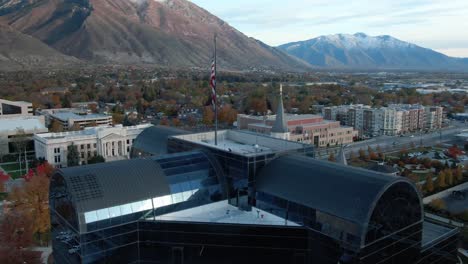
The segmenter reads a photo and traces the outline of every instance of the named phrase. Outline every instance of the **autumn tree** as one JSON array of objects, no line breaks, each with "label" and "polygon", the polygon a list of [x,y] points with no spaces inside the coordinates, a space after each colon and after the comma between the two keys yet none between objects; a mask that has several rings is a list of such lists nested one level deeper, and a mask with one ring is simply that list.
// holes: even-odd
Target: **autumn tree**
[{"label": "autumn tree", "polygon": [[188,115],[187,122],[190,127],[195,127],[197,124],[197,120],[194,116],[190,115],[189,117]]},{"label": "autumn tree", "polygon": [[367,160],[367,156],[365,151],[363,149],[359,149],[358,154],[359,152],[359,159],[364,160],[362,161]]},{"label": "autumn tree", "polygon": [[10,178],[10,176],[2,171],[1,169],[0,172],[0,193],[2,193],[6,191],[5,188],[5,184],[4,186],[5,182],[7,182]]},{"label": "autumn tree", "polygon": [[454,171],[454,176],[457,182],[459,182],[463,181],[463,172],[460,166],[458,166]]},{"label": "autumn tree", "polygon": [[219,121],[230,125],[234,123],[237,119],[237,116],[238,112],[229,104],[225,105],[219,110],[218,116],[219,120]]},{"label": "autumn tree", "polygon": [[203,123],[206,125],[212,125],[214,121],[214,111],[213,111],[211,106],[206,106],[205,108],[204,106],[203,117]]},{"label": "autumn tree", "polygon": [[9,195],[7,198],[10,203],[11,210],[24,217],[29,219],[32,226],[32,232],[38,235],[40,241],[43,242],[42,236],[48,232],[50,228],[50,219],[48,201],[49,203],[49,187],[51,172],[51,170],[49,163],[38,166],[35,170],[33,176],[29,178],[23,186],[19,188],[15,188]]},{"label": "autumn tree", "polygon": [[444,201],[441,199],[436,199],[432,200],[429,204],[430,207],[438,211],[441,211],[446,209],[446,205]]},{"label": "autumn tree", "polygon": [[54,119],[51,122],[50,128],[50,132],[58,133],[59,132],[63,132],[64,130],[63,126],[58,120]]},{"label": "autumn tree", "polygon": [[438,188],[442,188],[441,189],[446,187],[447,186],[446,183],[446,174],[444,169],[442,172],[441,170],[437,178],[437,184]]},{"label": "autumn tree", "polygon": [[426,181],[424,186],[426,191],[429,193],[432,193],[434,190],[433,176],[434,175],[430,174],[426,177]]},{"label": "autumn tree", "polygon": [[447,169],[446,172],[446,183],[449,185],[447,186],[452,186],[454,183],[454,176],[451,169]]},{"label": "autumn tree", "polygon": [[113,123],[114,125],[121,124],[122,124],[125,118],[125,115],[121,113],[113,113],[112,116]]},{"label": "autumn tree", "polygon": [[68,168],[69,167],[71,167],[80,165],[80,154],[78,151],[78,150],[77,146],[72,143],[72,145],[68,146],[67,161]]},{"label": "autumn tree", "polygon": [[355,162],[357,158],[355,153],[356,152],[352,151],[350,153],[350,160],[354,162]]},{"label": "autumn tree", "polygon": [[172,126],[178,127],[182,125],[181,121],[179,120],[181,119],[175,118],[174,118],[170,121],[172,121]]},{"label": "autumn tree", "polygon": [[329,158],[328,156],[328,161],[335,162],[336,162],[336,159],[334,153],[330,153]]},{"label": "autumn tree", "polygon": [[369,159],[372,160],[378,160],[379,158],[378,154],[374,153],[376,152],[371,151],[370,153],[369,151]]},{"label": "autumn tree", "polygon": [[30,215],[24,214],[18,214],[15,210],[11,210],[1,217],[0,224],[0,263],[11,264],[21,264],[28,263],[37,264],[41,263],[41,253],[33,252],[27,249],[33,244],[33,220]]},{"label": "autumn tree", "polygon": [[159,124],[162,126],[169,126],[169,122],[168,118],[165,117],[161,119]]}]

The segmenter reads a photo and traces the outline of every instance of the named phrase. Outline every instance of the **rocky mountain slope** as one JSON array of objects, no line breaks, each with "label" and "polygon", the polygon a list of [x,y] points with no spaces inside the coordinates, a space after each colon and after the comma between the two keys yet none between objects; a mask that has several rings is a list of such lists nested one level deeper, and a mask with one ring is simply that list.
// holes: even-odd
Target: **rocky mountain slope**
[{"label": "rocky mountain slope", "polygon": [[246,36],[205,10],[186,0],[0,0],[0,21],[7,23],[17,30],[36,38],[64,54],[97,63],[136,64],[154,64],[172,67],[209,67],[213,51],[213,35],[218,34],[218,56],[220,68],[241,70],[262,69],[302,70],[309,68],[308,64],[275,48],[270,47],[257,40]]},{"label": "rocky mountain slope", "polygon": [[66,56],[55,50],[38,40],[30,36],[23,34],[4,24],[0,24],[0,70],[16,70],[29,69],[39,67],[45,68],[50,67],[74,66],[79,64],[79,60],[72,57]]}]

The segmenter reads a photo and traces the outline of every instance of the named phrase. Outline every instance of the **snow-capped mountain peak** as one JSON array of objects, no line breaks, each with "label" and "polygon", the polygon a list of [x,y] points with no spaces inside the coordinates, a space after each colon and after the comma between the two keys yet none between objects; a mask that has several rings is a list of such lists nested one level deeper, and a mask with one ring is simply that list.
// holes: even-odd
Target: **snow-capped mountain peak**
[{"label": "snow-capped mountain peak", "polygon": [[467,63],[461,59],[455,58],[451,58],[443,54],[398,39],[388,35],[374,36],[370,36],[364,33],[357,33],[353,34],[338,34],[321,36],[309,40],[285,44],[278,47],[299,58],[313,65],[344,68],[348,67],[366,69],[384,68],[395,69],[435,69],[439,70],[456,69],[467,69]]}]

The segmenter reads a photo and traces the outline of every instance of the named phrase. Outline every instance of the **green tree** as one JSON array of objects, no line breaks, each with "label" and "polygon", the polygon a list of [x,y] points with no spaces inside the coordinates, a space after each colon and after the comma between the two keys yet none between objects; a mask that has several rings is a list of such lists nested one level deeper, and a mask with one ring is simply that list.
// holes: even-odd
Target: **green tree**
[{"label": "green tree", "polygon": [[80,165],[80,154],[79,154],[77,146],[72,143],[72,145],[68,147],[67,160],[68,167],[72,167]]},{"label": "green tree", "polygon": [[103,156],[99,155],[95,156],[94,156],[89,159],[88,160],[88,164],[92,164],[103,163],[105,162],[105,158]]}]

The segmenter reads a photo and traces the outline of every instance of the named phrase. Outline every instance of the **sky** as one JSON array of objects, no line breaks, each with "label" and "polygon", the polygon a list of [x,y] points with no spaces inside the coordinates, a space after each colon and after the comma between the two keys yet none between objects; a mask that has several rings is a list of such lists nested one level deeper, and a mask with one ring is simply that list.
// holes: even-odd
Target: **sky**
[{"label": "sky", "polygon": [[191,0],[196,4],[222,19],[249,37],[253,37],[273,46],[295,41],[307,40],[318,36],[341,33],[353,34],[359,32],[374,36],[379,35],[390,35],[399,39],[419,45],[426,48],[430,48],[454,57],[468,57],[468,0],[340,0],[236,0],[232,1],[224,0]]}]

